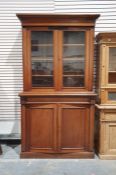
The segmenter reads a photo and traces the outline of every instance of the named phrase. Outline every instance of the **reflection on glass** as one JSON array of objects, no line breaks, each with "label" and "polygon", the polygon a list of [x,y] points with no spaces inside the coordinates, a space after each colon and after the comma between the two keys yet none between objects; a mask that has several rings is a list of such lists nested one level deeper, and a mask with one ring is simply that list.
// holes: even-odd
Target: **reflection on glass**
[{"label": "reflection on glass", "polygon": [[40,76],[33,76],[32,81],[33,87],[39,87],[37,86],[42,87],[52,87],[53,85],[53,77],[45,76],[41,77],[43,76],[38,77]]},{"label": "reflection on glass", "polygon": [[64,86],[67,87],[83,87],[84,85],[84,77],[79,77],[69,76],[71,77],[67,76],[69,77],[65,77],[63,78]]},{"label": "reflection on glass", "polygon": [[114,101],[116,101],[116,92],[109,92],[108,95],[108,99]]},{"label": "reflection on glass", "polygon": [[63,79],[63,83],[64,87],[84,87],[84,82],[85,66],[84,61],[85,63],[85,32],[75,31],[64,31],[63,44],[63,74],[64,78]]},{"label": "reflection on glass", "polygon": [[53,85],[53,33],[50,31],[32,31],[31,34],[31,49],[32,67],[32,86],[35,87],[52,87]]},{"label": "reflection on glass", "polygon": [[64,44],[83,44],[85,41],[85,32],[81,31],[64,31]]},{"label": "reflection on glass", "polygon": [[33,74],[44,75],[53,75],[53,68],[52,70],[53,64],[52,66],[53,63],[48,61],[47,63],[47,61],[43,62],[45,61],[41,62],[43,61],[35,62],[33,60],[32,65],[32,74],[35,75]]},{"label": "reflection on glass", "polygon": [[109,83],[111,84],[116,83],[116,47],[110,47],[109,50]]},{"label": "reflection on glass", "polygon": [[74,75],[83,75],[84,77],[84,64],[83,60],[81,61],[80,59],[78,62],[74,60],[70,61],[72,60],[68,61],[64,61],[63,67],[63,71],[64,75],[71,75],[69,74]]}]

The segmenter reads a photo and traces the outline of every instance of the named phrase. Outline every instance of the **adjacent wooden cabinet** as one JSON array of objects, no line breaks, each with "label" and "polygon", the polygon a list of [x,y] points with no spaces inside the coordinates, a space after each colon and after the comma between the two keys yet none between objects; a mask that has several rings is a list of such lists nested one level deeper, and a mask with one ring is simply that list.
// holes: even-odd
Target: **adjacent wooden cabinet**
[{"label": "adjacent wooden cabinet", "polygon": [[94,111],[95,97],[96,95],[93,90],[93,67],[94,29],[95,21],[99,15],[59,15],[21,14],[17,14],[22,23],[23,37],[23,64],[24,86],[24,91],[20,93],[22,114],[22,144],[21,157],[32,158],[73,158],[85,158],[94,156],[93,148],[94,118]]},{"label": "adjacent wooden cabinet", "polygon": [[98,88],[99,94],[99,101],[100,103],[96,105],[97,109],[97,119],[99,127],[99,132],[97,144],[98,150],[99,155],[101,159],[116,159],[116,33],[102,33],[98,34],[97,39],[99,46],[99,78],[98,76],[99,82]]}]

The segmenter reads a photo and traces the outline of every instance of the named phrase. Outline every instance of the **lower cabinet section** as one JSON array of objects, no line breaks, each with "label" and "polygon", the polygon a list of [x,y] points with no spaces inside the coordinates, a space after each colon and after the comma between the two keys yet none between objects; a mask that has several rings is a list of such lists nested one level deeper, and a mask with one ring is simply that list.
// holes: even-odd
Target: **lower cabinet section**
[{"label": "lower cabinet section", "polygon": [[98,139],[99,137],[97,144],[99,157],[102,159],[116,159],[116,109],[100,109],[99,114],[99,118],[98,122],[99,126],[99,135]]},{"label": "lower cabinet section", "polygon": [[62,103],[64,104],[56,103],[49,103],[44,103],[38,102],[35,104],[31,104],[33,103],[22,105],[22,148],[21,157],[24,158],[88,158],[88,157],[92,158],[94,154],[93,153],[93,137],[94,115],[94,106],[89,104],[83,105],[85,104]]}]

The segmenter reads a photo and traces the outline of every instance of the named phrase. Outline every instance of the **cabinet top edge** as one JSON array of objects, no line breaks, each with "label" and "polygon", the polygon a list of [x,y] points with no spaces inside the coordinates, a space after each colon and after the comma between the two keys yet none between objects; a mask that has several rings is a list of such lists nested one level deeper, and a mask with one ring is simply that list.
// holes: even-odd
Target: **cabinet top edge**
[{"label": "cabinet top edge", "polygon": [[24,13],[17,13],[16,16],[20,18],[26,17],[25,18],[32,17],[36,18],[34,17],[48,17],[46,18],[51,17],[51,18],[54,17],[52,18],[57,17],[62,18],[62,17],[66,18],[64,17],[71,17],[74,18],[72,17],[76,18],[74,17],[86,18],[84,17],[88,18],[92,18],[93,19],[94,18],[95,19],[99,17],[101,15],[99,14],[65,14],[67,13],[63,14],[46,14],[48,13],[43,14],[39,13],[41,14],[37,13],[39,14]]},{"label": "cabinet top edge", "polygon": [[115,39],[116,42],[116,32],[102,32],[104,33],[100,33],[96,36],[96,40],[99,41],[105,39],[111,39],[109,38],[113,39],[111,38]]},{"label": "cabinet top edge", "polygon": [[94,25],[95,21],[100,15],[98,14],[29,14],[19,13],[15,15],[20,19],[20,20],[23,26],[24,26],[28,25],[33,26],[33,24],[37,24],[41,23],[42,24],[46,24],[46,26],[49,22],[51,25],[55,25],[52,23],[59,24],[64,23],[64,25],[68,23],[78,23],[82,24],[80,23],[85,23],[89,24]]}]

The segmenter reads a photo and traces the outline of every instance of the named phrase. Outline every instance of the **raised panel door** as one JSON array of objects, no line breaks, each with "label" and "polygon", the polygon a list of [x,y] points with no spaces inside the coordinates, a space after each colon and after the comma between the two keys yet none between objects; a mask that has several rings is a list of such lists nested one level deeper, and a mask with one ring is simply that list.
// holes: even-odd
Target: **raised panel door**
[{"label": "raised panel door", "polygon": [[104,134],[104,140],[101,140],[104,142],[101,144],[104,144],[104,152],[105,154],[114,155],[112,154],[116,155],[116,142],[115,138],[116,134],[116,123],[115,112],[112,110],[108,111],[107,113],[107,110],[104,114],[104,119],[102,124],[101,125],[104,129],[103,133],[100,134]]},{"label": "raised panel door", "polygon": [[59,110],[59,147],[60,151],[66,152],[82,150],[82,151],[88,149],[89,139],[89,137],[88,136],[90,127],[88,126],[90,125],[89,120],[89,114],[90,110],[89,107],[78,105],[72,104],[66,104],[64,105],[60,105]]},{"label": "raised panel door", "polygon": [[27,123],[25,124],[26,126],[25,130],[26,129],[28,128],[27,137],[27,142],[29,145],[28,149],[31,151],[51,152],[54,152],[56,147],[56,105],[48,104],[38,104],[36,105],[31,105],[27,107],[27,111],[26,118]]}]

